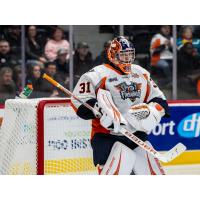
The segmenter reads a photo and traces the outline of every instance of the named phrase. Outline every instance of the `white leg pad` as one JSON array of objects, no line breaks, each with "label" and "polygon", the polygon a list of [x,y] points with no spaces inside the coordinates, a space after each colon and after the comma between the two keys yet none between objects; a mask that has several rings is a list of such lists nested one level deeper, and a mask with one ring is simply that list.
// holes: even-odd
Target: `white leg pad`
[{"label": "white leg pad", "polygon": [[[158,159],[153,157],[153,156],[140,147],[137,147],[137,148],[133,150],[135,152],[136,156],[136,160],[135,164],[133,168],[134,173],[137,175],[163,175],[165,174],[164,170],[161,165]],[[151,146],[150,142],[147,141],[145,142]]]},{"label": "white leg pad", "polygon": [[119,142],[116,142],[113,146],[107,161],[103,167],[102,171],[101,171],[100,175],[129,175],[132,171],[134,164],[135,166],[136,155],[132,150],[123,144]]}]

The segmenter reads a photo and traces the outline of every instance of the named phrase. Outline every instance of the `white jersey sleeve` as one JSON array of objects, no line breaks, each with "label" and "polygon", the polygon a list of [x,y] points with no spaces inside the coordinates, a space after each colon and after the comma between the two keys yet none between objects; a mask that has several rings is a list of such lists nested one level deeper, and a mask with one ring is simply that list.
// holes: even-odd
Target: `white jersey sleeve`
[{"label": "white jersey sleeve", "polygon": [[147,72],[146,75],[144,75],[147,81],[147,88],[145,100],[144,102],[147,103],[154,102],[159,104],[163,107],[165,111],[165,115],[163,116],[167,117],[171,115],[168,113],[170,113],[168,105],[166,98],[164,94],[159,88],[155,82],[154,82],[150,76],[150,73],[145,70]]},{"label": "white jersey sleeve", "polygon": [[166,100],[166,98],[164,94],[163,93],[152,79],[150,76],[149,72],[145,78],[147,79],[147,96],[148,94],[146,101],[148,102],[154,98],[160,98]]},{"label": "white jersey sleeve", "polygon": [[[83,75],[82,75],[77,84],[75,88],[74,89],[73,94],[84,102],[85,102],[92,98],[95,98],[95,94],[94,90],[95,90],[94,86],[90,78],[85,74]],[[81,103],[77,101],[77,100],[72,97],[71,100],[74,106],[78,109],[78,108],[81,104]]]},{"label": "white jersey sleeve", "polygon": [[[146,81],[147,85],[145,86],[146,90],[146,94],[144,99],[144,103],[146,103],[150,101],[154,98],[160,98],[164,100],[166,100],[166,98],[164,94],[163,93],[152,79],[150,76],[150,73],[145,69],[138,65],[133,65],[133,74],[135,70],[140,76],[143,76]],[[140,103],[142,103],[141,101]]]},{"label": "white jersey sleeve", "polygon": [[166,98],[162,91],[161,91],[157,85],[152,79],[150,76],[150,73],[145,69],[137,65],[133,65],[133,70],[135,71],[143,77],[146,81],[145,85],[142,86],[146,89],[145,94],[143,101],[138,103],[147,103],[154,102],[160,104],[165,110],[165,116],[169,116],[170,114],[169,108],[167,103]]},{"label": "white jersey sleeve", "polygon": [[[89,103],[91,106],[93,106],[96,99],[96,97],[97,89],[103,84],[101,83],[105,83],[105,81],[106,80],[102,79],[101,73],[95,68],[93,68],[93,69],[86,73],[82,75],[74,89],[73,94],[81,100],[81,101]],[[81,103],[72,97],[71,99],[72,105],[75,110],[79,108],[81,105]],[[90,100],[92,101],[92,104],[90,104],[91,103]]]}]

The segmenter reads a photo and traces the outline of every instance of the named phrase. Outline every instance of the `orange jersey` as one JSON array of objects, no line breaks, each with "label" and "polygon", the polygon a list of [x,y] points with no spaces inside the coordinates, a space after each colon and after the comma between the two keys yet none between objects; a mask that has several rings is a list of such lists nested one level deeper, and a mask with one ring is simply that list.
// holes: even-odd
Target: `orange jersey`
[{"label": "orange jersey", "polygon": [[[157,34],[152,38],[150,47],[151,59],[151,65],[154,66],[155,66],[157,62],[161,59],[171,59],[173,58],[173,54],[172,53],[166,45],[165,48],[162,52],[154,54],[155,49],[164,44],[167,39],[167,38],[160,34]],[[173,43],[173,39],[171,36],[170,41],[172,45]]]}]

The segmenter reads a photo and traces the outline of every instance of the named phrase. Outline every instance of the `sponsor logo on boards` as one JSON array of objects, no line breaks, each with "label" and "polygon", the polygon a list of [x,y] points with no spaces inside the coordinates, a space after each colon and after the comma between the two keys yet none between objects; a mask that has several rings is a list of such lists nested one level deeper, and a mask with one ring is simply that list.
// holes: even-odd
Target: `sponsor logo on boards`
[{"label": "sponsor logo on boards", "polygon": [[58,139],[59,140],[49,140],[48,143],[48,147],[52,149],[53,150],[69,150],[86,149],[91,148],[90,144],[90,140],[85,138],[81,138],[83,139],[73,139],[65,140],[67,139],[62,140]]},{"label": "sponsor logo on boards", "polygon": [[177,127],[177,130],[180,136],[186,138],[195,138],[200,136],[200,113],[194,113],[192,114],[187,116],[180,121]]},{"label": "sponsor logo on boards", "polygon": [[172,136],[176,134],[176,130],[180,137],[188,138],[195,138],[200,137],[200,113],[192,113],[181,120],[180,122],[176,123],[176,122],[172,120],[168,122],[158,124],[151,132],[152,135],[157,136],[163,136],[168,135]]}]

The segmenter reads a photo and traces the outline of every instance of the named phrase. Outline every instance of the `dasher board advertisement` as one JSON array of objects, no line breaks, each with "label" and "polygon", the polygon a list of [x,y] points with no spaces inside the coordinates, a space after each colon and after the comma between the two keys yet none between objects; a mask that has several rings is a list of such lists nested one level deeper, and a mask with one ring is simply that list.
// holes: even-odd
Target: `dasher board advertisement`
[{"label": "dasher board advertisement", "polygon": [[200,101],[177,101],[169,103],[170,107],[170,112],[171,116],[168,118],[164,118],[162,119],[160,124],[154,128],[149,136],[149,139],[155,148],[155,149],[163,151],[168,150],[178,143],[179,142],[183,143],[187,148],[187,150],[200,150]]}]

